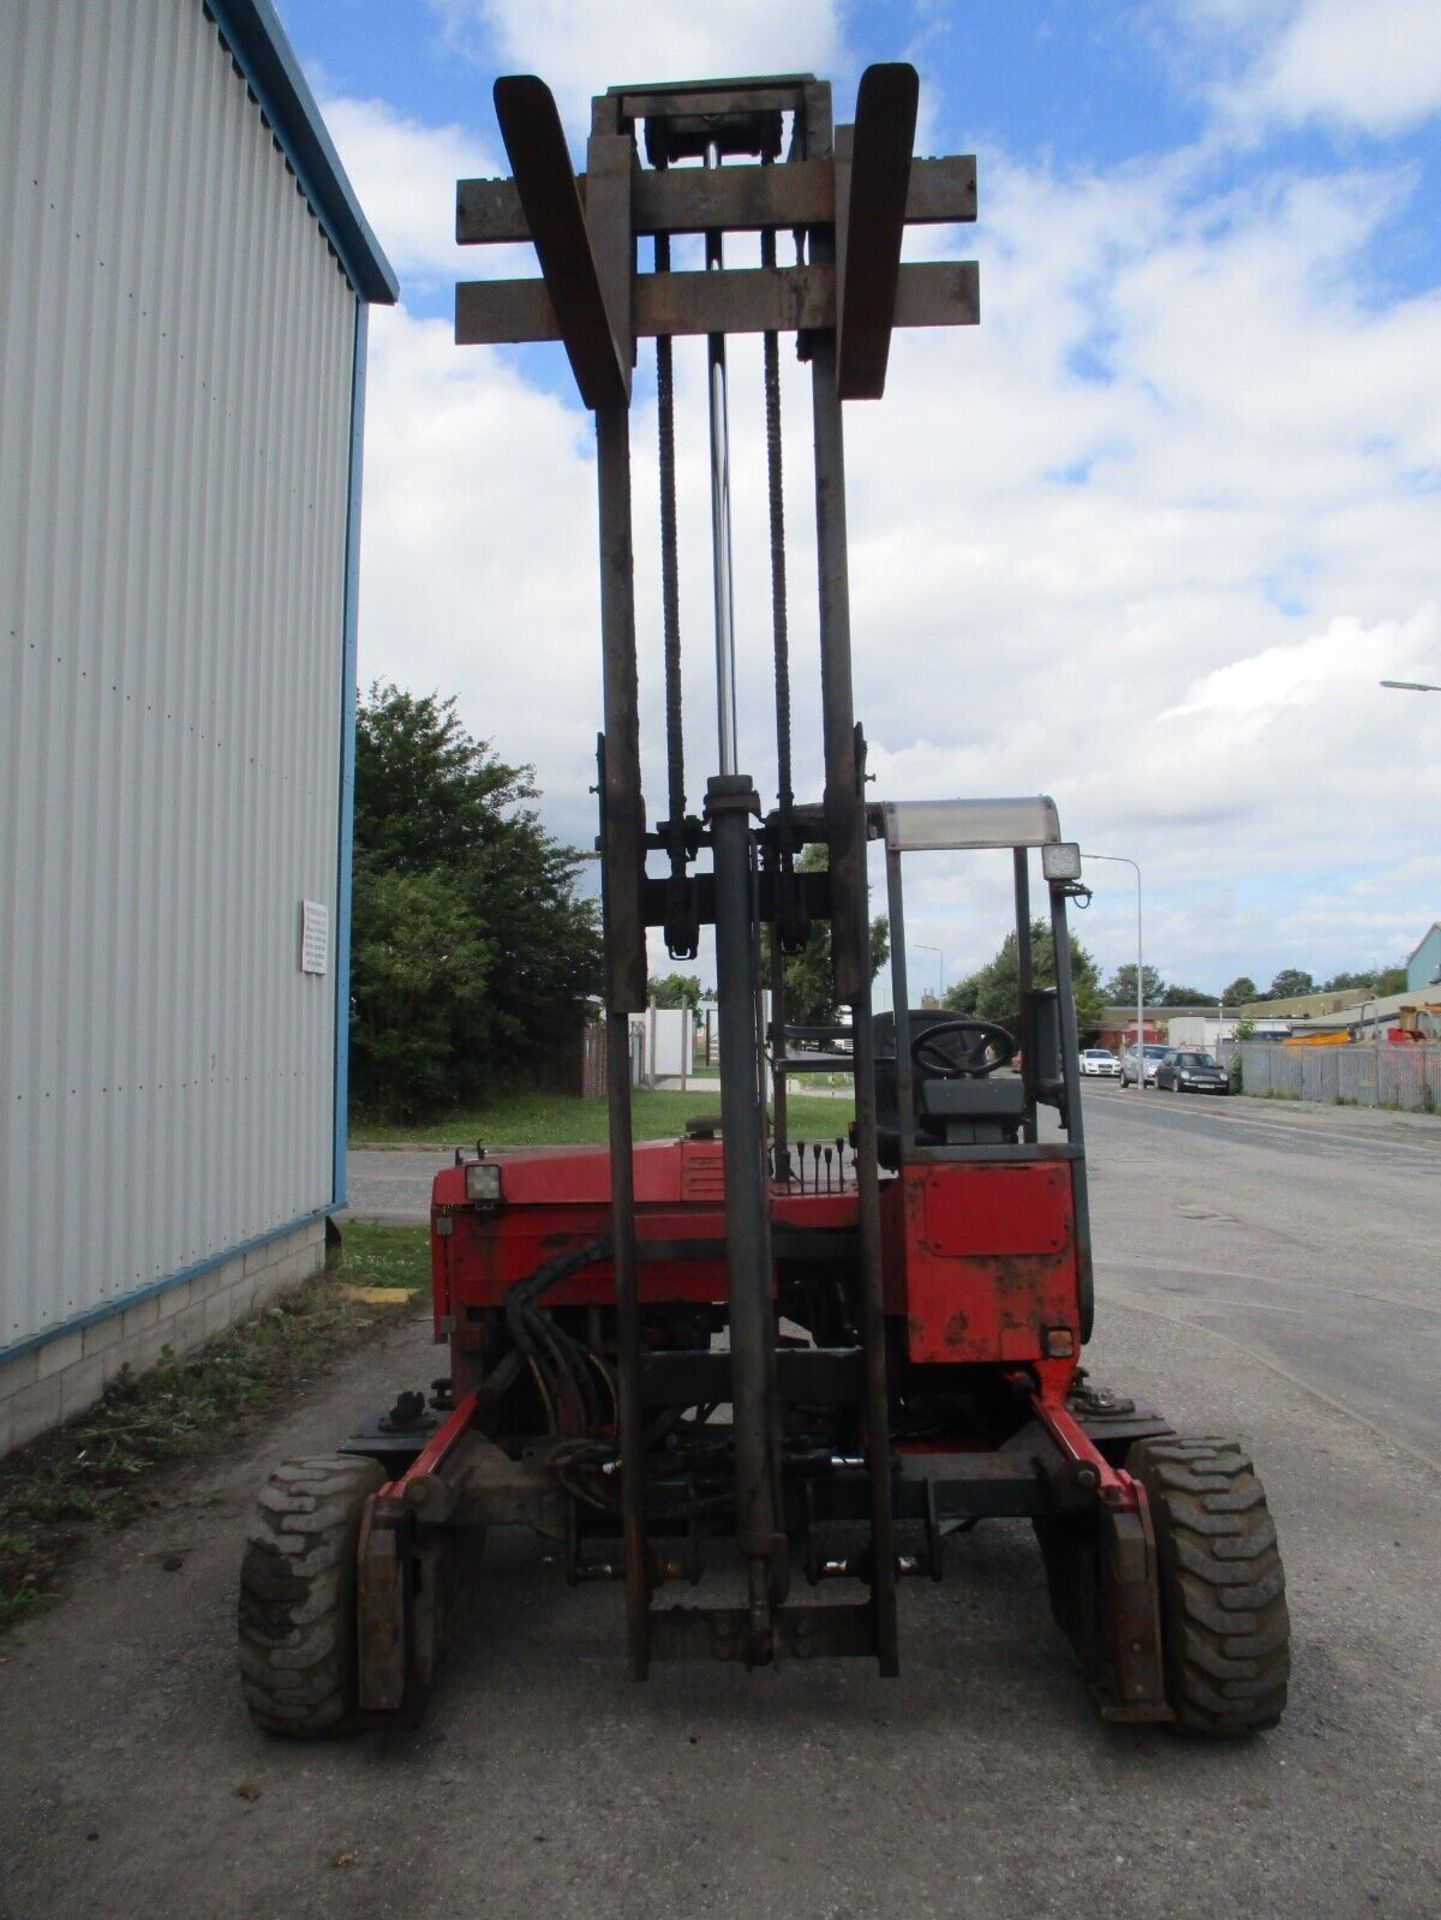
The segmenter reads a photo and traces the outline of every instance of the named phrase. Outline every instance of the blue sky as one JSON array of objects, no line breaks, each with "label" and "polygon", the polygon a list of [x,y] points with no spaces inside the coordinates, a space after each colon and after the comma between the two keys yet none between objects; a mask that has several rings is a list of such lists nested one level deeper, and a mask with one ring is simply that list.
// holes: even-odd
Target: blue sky
[{"label": "blue sky", "polygon": [[[588,95],[616,81],[806,68],[834,79],[842,118],[867,60],[909,57],[922,73],[921,151],[978,153],[980,221],[924,245],[981,261],[982,327],[898,341],[886,400],[848,413],[857,694],[881,787],[895,797],[1049,789],[1082,844],[1142,861],[1152,959],[1167,977],[1204,987],[1297,964],[1318,973],[1399,958],[1441,912],[1441,698],[1380,693],[1379,677],[1441,679],[1441,236],[1435,211],[1441,95],[1441,8],[1426,0],[992,0],[866,6],[745,0],[707,10],[636,0],[277,0],[358,192],[402,278],[403,307],[374,321],[362,579],[362,673],[459,694],[468,724],[509,759],[534,759],[555,831],[590,838],[589,753],[599,709],[590,434],[558,350],[461,352],[448,341],[453,279],[532,268],[459,252],[448,238],[455,176],[506,171],[489,103],[496,72],[534,70],[550,81],[578,144]],[[762,491],[745,351],[735,373],[742,686],[754,773],[768,783]],[[942,864],[911,896],[914,938],[943,949],[950,978],[995,947],[997,892]],[[705,469],[699,369],[683,366],[681,508],[696,686],[706,682]],[[635,407],[643,676],[655,638],[650,382],[642,377]],[[1097,868],[1098,898],[1081,931],[1106,965],[1130,957],[1135,928],[1125,886]],[[793,621],[803,659],[813,584],[797,502]],[[805,388],[787,371],[792,486],[804,499]],[[700,693],[688,714],[697,787],[711,755]]]}]

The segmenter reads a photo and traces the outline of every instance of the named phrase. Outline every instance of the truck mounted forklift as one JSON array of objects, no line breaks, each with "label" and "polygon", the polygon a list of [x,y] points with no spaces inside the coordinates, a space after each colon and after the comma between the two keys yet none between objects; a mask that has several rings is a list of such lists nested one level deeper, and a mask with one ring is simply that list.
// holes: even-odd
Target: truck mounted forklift
[{"label": "truck mounted forklift", "polygon": [[[830,86],[803,75],[613,88],[594,99],[584,175],[576,177],[553,96],[534,76],[499,79],[494,99],[513,178],[458,183],[460,241],[535,244],[542,276],[457,288],[458,344],[560,340],[596,429],[604,705],[599,771],[609,1149],[461,1154],[435,1177],[431,1210],[434,1328],[450,1364],[430,1395],[407,1391],[329,1457],[282,1464],[261,1494],[241,1573],[240,1668],[247,1706],[260,1727],[297,1738],[413,1722],[459,1625],[484,1530],[519,1524],[554,1542],[566,1580],[623,1587],[630,1673],[698,1656],[764,1666],[790,1657],[860,1656],[898,1672],[897,1583],[942,1573],[948,1543],[988,1518],[1032,1521],[1054,1611],[1105,1718],[1236,1736],[1275,1724],[1285,1703],[1289,1627],[1275,1531],[1249,1457],[1232,1439],[1182,1438],[1151,1408],[1094,1386],[1079,1363],[1093,1320],[1093,1281],[1067,904],[1085,889],[1050,798],[872,802],[853,708],[842,403],[883,395],[892,329],[977,321],[977,267],[901,260],[906,227],[975,219],[975,161],[913,158],[918,76],[899,63],[865,71],[852,125],[832,125]],[[1020,983],[1015,1029],[909,1004],[902,876],[909,859],[1009,853]],[[739,763],[731,547],[728,334],[763,335],[775,726],[775,805]],[[719,1017],[720,1105],[671,1142],[633,1142],[629,1018],[646,1004],[648,928],[660,929],[670,956],[691,960],[713,927]],[[717,755],[697,811],[686,795],[672,343],[706,339]],[[823,792],[809,803],[793,793],[779,346],[790,333],[810,374],[818,576]],[[651,824],[642,794],[629,443],[634,362],[639,339],[655,339],[667,813]],[[823,1029],[787,1023],[784,962],[827,925],[839,1021]],[[790,1136],[786,1092],[818,1071],[854,1085],[854,1119],[823,1143]],[[891,1008],[873,1010],[866,867],[871,843],[883,849],[891,935]],[[1032,953],[1036,881],[1050,920],[1053,978]]]}]

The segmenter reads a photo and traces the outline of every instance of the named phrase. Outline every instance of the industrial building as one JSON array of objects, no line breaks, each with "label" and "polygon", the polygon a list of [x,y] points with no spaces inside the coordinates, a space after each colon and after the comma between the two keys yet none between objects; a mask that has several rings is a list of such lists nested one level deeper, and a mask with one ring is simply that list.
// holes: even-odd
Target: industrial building
[{"label": "industrial building", "polygon": [[1424,992],[1428,988],[1441,986],[1441,922],[1435,922],[1407,958],[1407,988],[1410,993]]},{"label": "industrial building", "polygon": [[124,6],[9,0],[0,12],[0,380],[0,899],[5,904],[0,962],[0,1451],[91,1403],[120,1371],[191,1349],[323,1259],[327,1214],[344,1199],[350,804],[359,494],[367,306],[397,295],[269,0],[127,0]]}]

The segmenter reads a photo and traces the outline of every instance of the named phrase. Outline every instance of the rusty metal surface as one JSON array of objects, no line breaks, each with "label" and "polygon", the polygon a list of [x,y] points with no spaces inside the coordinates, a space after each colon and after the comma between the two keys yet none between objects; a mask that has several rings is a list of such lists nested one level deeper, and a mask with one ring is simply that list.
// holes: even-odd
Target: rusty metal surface
[{"label": "rusty metal surface", "polygon": [[[827,872],[796,872],[793,876],[798,909],[807,922],[830,917],[830,878]],[[668,900],[668,880],[649,877],[641,885],[641,907],[644,924],[659,927],[665,923]],[[690,877],[698,925],[713,925],[715,917],[714,876],[702,871]],[[757,878],[759,918],[764,922],[773,921],[779,909],[777,877],[773,870],[762,870]]]},{"label": "rusty metal surface", "polygon": [[1102,1602],[1105,1616],[1107,1657],[1100,1679],[1102,1717],[1119,1722],[1172,1722],[1176,1716],[1166,1701],[1161,1631],[1159,1574],[1154,1536],[1143,1490],[1137,1487],[1138,1506],[1129,1509],[1104,1499],[1101,1508]]},{"label": "rusty metal surface", "polygon": [[727,118],[796,110],[813,78],[807,73],[705,82],[692,81],[612,87],[597,103],[597,110],[614,111],[621,123],[657,118],[712,121]]},{"label": "rusty metal surface", "polygon": [[443,1470],[407,1484],[406,1506],[423,1526],[467,1528],[514,1525],[526,1526],[546,1537],[561,1538],[565,1531],[566,1497],[549,1459],[559,1441],[536,1442],[522,1449],[519,1459],[477,1433],[471,1433]]},{"label": "rusty metal surface", "polygon": [[1086,1166],[1084,1154],[1084,1121],[1079,1086],[1079,1039],[1072,980],[1064,885],[1052,884],[1048,889],[1059,1012],[1064,1105],[1061,1114],[1075,1158],[1072,1171],[1074,1189],[1076,1262],[1081,1342],[1089,1341],[1094,1327],[1095,1300],[1094,1272]]},{"label": "rusty metal surface", "polygon": [[619,134],[592,133],[588,146],[590,190],[585,204],[583,225],[588,235],[609,326],[628,397],[634,354],[632,310],[633,306],[634,249],[631,216],[631,184],[635,157],[631,140]]},{"label": "rusty metal surface", "polygon": [[[810,1605],[776,1608],[772,1617],[774,1637],[772,1657],[874,1657],[878,1650],[872,1609],[865,1605]],[[679,1606],[652,1611],[650,1622],[651,1645],[656,1660],[716,1659],[757,1664],[748,1651],[749,1617],[745,1608],[695,1608]]]},{"label": "rusty metal surface", "polygon": [[884,390],[891,331],[894,324],[918,96],[918,74],[907,62],[870,66],[861,77],[854,128],[837,130],[837,155],[845,134],[848,160],[844,203],[838,190],[835,226],[838,270],[837,361],[838,390],[843,399],[879,398]]},{"label": "rusty metal surface", "polygon": [[[1065,1463],[1083,1471],[1087,1489],[1095,1487],[1095,1504],[1068,1516],[1060,1499],[1054,1514],[1038,1523],[1055,1616],[1073,1643],[1100,1702],[1103,1718],[1124,1722],[1168,1722],[1176,1718],[1166,1699],[1161,1623],[1160,1568],[1144,1489],[1131,1475],[1112,1466],[1069,1407],[1055,1396],[1066,1373],[1058,1363],[1042,1363],[1033,1371],[1041,1376],[1042,1390],[1032,1396],[1033,1411]],[[1048,1477],[1058,1486],[1054,1466]]]},{"label": "rusty metal surface", "polygon": [[624,407],[612,407],[596,413],[605,734],[601,757],[602,895],[605,943],[606,1005],[614,1011],[642,1010],[646,1002],[647,965],[641,895],[644,872],[646,815],[641,787],[629,456],[629,414]]},{"label": "rusty metal surface", "polygon": [[406,1696],[407,1664],[405,1609],[405,1573],[395,1528],[380,1508],[379,1496],[372,1496],[367,1505],[357,1551],[356,1609],[357,1622],[358,1698],[362,1711],[396,1713],[402,1706]]},{"label": "rusty metal surface", "polygon": [[821,695],[825,778],[824,805],[831,888],[832,948],[835,996],[842,1004],[856,1005],[869,991],[869,957],[866,919],[865,840],[861,768],[855,727],[851,654],[843,426],[834,373],[835,343],[832,333],[819,333],[813,338],[812,389],[821,659]]},{"label": "rusty metal surface", "polygon": [[[697,233],[716,228],[732,231],[784,230],[831,224],[835,218],[835,175],[830,158],[798,159],[776,167],[747,166],[713,171],[641,171],[632,177],[631,224],[638,235]],[[976,219],[976,157],[913,158],[903,214],[907,225],[970,223]],[[531,235],[515,182],[509,179],[466,179],[458,182],[455,231],[458,244],[520,243]],[[577,192],[588,209],[588,176],[576,176]]]},{"label": "rusty metal surface", "polygon": [[[865,867],[864,740],[854,720],[841,392],[880,392],[892,326],[961,324],[977,317],[976,269],[970,263],[899,264],[905,221],[974,217],[974,162],[912,163],[915,71],[898,65],[870,71],[862,82],[855,164],[833,152],[829,88],[804,76],[612,91],[595,101],[584,188],[561,153],[553,101],[538,82],[506,82],[516,115],[535,112],[537,125],[506,129],[517,182],[462,184],[457,229],[464,240],[535,238],[543,280],[458,288],[456,337],[463,342],[563,338],[597,423],[605,696],[601,792],[621,1509],[632,1671],[643,1676],[650,1658],[703,1652],[762,1665],[778,1654],[869,1653],[887,1675],[897,1670],[893,1490]],[[704,830],[670,821],[671,882],[647,882],[645,813],[640,787],[628,419],[610,360],[629,365],[634,337],[707,334],[714,379],[728,333],[795,331],[811,364],[819,568],[824,795],[820,808],[794,808],[787,790],[776,826],[752,827],[760,802],[738,770],[725,728]],[[678,878],[707,844],[714,869],[692,892],[701,919],[715,919],[720,975],[727,1354],[698,1350],[709,1322],[682,1327],[682,1348],[640,1357],[635,1165],[632,1156],[624,1016],[645,1003],[645,922],[664,919]],[[844,1181],[845,1249],[777,1247],[802,1289],[808,1260],[845,1285],[821,1349],[777,1356],[770,1186],[764,1153],[755,986],[757,921],[780,908],[780,870],[806,840],[824,840],[829,872],[790,891],[788,914],[831,918],[835,995],[851,1012],[857,1106],[852,1183]],[[646,1455],[643,1409],[698,1405],[700,1396],[732,1405],[718,1470],[741,1550],[748,1604],[701,1613],[651,1613],[647,1530],[672,1525],[687,1479],[658,1448]],[[794,1394],[806,1420],[822,1405],[846,1410],[836,1429],[865,1454],[836,1497],[861,1504],[870,1543],[836,1561],[871,1584],[862,1607],[787,1608],[789,1493],[782,1483],[782,1403]],[[548,1473],[539,1457],[471,1446],[455,1463],[463,1491],[434,1499],[449,1521],[524,1518],[545,1502]],[[714,1224],[693,1222],[706,1257],[662,1231],[645,1274],[648,1315],[658,1267],[675,1302],[716,1254]],[[1035,1503],[1046,1483],[1024,1464],[970,1497]],[[761,268],[725,266],[722,237],[740,227],[767,236]],[[704,232],[708,272],[670,272],[668,234]],[[725,157],[779,159],[782,109],[795,115],[791,156],[781,164],[718,166]],[[906,1480],[909,1526],[932,1517],[935,1499]],[[634,236],[656,234],[656,272],[634,273]],[[774,232],[797,229],[797,266],[775,266]],[[712,538],[716,568],[729,564],[723,515]],[[639,166],[632,135],[641,119],[651,168]],[[712,454],[724,447],[724,422],[712,408]],[[755,869],[759,838],[768,850],[761,890]],[[772,543],[783,540],[783,515],[772,506]],[[671,169],[670,162],[703,155],[707,167]],[[848,341],[838,385],[837,328]],[[837,269],[837,224],[850,262]],[[709,1434],[695,1457],[716,1460]]]},{"label": "rusty metal surface", "polygon": [[[915,1148],[915,1073],[910,1047],[897,1043],[894,1048],[897,1115],[899,1130],[898,1159],[903,1163],[911,1159]],[[902,858],[899,848],[888,846],[886,854],[887,893],[890,927],[905,928]],[[908,1028],[910,1003],[906,943],[902,937],[892,943],[891,966],[894,1008],[906,1009]]]},{"label": "rusty metal surface", "polygon": [[414,1689],[424,1696],[433,1684],[440,1665],[459,1629],[462,1596],[459,1590],[461,1550],[458,1542],[442,1536],[425,1539],[415,1552],[417,1577],[414,1594],[411,1657],[411,1676]]},{"label": "rusty metal surface", "polygon": [[633,1145],[629,1067],[629,1029],[626,1014],[611,1007],[605,1013],[608,1048],[608,1111],[611,1181],[611,1231],[616,1313],[616,1362],[620,1423],[622,1524],[626,1579],[627,1626],[630,1670],[634,1679],[645,1679],[649,1664],[649,1585],[645,1523],[645,1475],[643,1407],[640,1381]]},{"label": "rusty metal surface", "polygon": [[738,1537],[750,1571],[755,1634],[762,1639],[768,1631],[769,1595],[777,1580],[779,1406],[776,1385],[776,1337],[768,1197],[764,1163],[764,1115],[754,1068],[759,1040],[753,991],[755,930],[751,918],[752,858],[750,815],[756,799],[746,775],[712,778],[707,790],[707,812],[711,820],[717,903],[716,957],[718,994],[724,1013],[720,1031],[722,1131],[726,1187],[727,1279],[735,1437],[735,1485]]},{"label": "rusty metal surface", "polygon": [[890,1395],[887,1361],[883,1260],[878,1181],[874,1035],[868,970],[859,999],[853,1006],[856,1065],[856,1173],[859,1196],[861,1276],[861,1323],[866,1367],[866,1453],[871,1486],[870,1526],[871,1606],[873,1618],[873,1644],[881,1675],[894,1678],[899,1672],[894,1527],[890,1480]]},{"label": "rusty metal surface", "polygon": [[495,108],[520,199],[556,312],[559,327],[583,400],[592,408],[619,408],[629,403],[630,357],[621,352],[576,184],[562,125],[551,91],[533,75],[500,77],[494,85]]},{"label": "rusty metal surface", "polygon": [[[825,330],[837,324],[835,268],[818,264],[783,268],[730,268],[723,278],[699,272],[651,273],[638,279],[633,290],[635,337]],[[563,339],[562,326],[546,283],[536,279],[460,282],[455,289],[455,338],[459,345],[491,345]],[[907,263],[899,268],[892,324],[909,328],[976,324],[979,319],[979,280],[976,262]]]},{"label": "rusty metal surface", "polygon": [[[1029,850],[1018,846],[1013,851],[1013,885],[1020,1001],[1021,1008],[1027,1007],[1034,982],[1029,876]],[[1028,1144],[1034,1144],[1038,1136],[1035,1103],[1036,1099],[1034,1049],[1028,1038],[1023,1038],[1021,1064],[1025,1103],[1022,1137]]]}]

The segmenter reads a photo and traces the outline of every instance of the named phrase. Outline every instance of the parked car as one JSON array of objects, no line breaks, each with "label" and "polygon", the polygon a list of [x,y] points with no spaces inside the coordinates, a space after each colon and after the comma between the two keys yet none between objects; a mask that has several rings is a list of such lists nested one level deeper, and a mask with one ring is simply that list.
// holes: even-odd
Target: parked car
[{"label": "parked car", "polygon": [[[1144,1048],[1144,1071],[1147,1084],[1155,1084],[1160,1065],[1172,1050],[1159,1043],[1147,1043]],[[1129,1085],[1136,1085],[1139,1079],[1135,1048],[1131,1047],[1124,1052],[1121,1059],[1121,1084],[1123,1088]]]},{"label": "parked car", "polygon": [[1120,1075],[1121,1070],[1120,1063],[1116,1056],[1107,1049],[1101,1048],[1084,1049],[1080,1055],[1080,1070],[1082,1075],[1116,1077]]},{"label": "parked car", "polygon": [[1230,1090],[1229,1075],[1208,1052],[1176,1049],[1169,1052],[1159,1065],[1155,1077],[1156,1087],[1167,1090],[1228,1094]]}]

